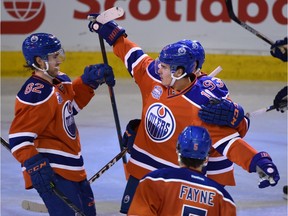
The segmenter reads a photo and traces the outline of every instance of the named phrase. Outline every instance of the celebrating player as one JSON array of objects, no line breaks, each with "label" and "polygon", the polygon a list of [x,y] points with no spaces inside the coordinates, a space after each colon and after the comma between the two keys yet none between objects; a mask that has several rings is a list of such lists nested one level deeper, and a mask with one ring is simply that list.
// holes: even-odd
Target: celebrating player
[{"label": "celebrating player", "polygon": [[232,120],[231,125],[239,124],[237,128],[212,124],[202,121],[198,115],[201,106],[214,102],[218,103],[217,98],[225,97],[228,92],[220,90],[222,83],[210,81],[206,84],[199,82],[194,72],[196,68],[196,60],[191,49],[183,43],[175,43],[165,46],[161,51],[159,57],[155,60],[143,52],[139,46],[128,39],[124,29],[112,21],[103,25],[97,22],[89,22],[90,31],[98,33],[109,45],[113,46],[113,51],[123,62],[140,89],[143,103],[141,120],[126,168],[130,174],[123,197],[120,212],[127,213],[134,194],[140,179],[148,173],[159,168],[172,167],[179,167],[177,155],[175,151],[175,144],[177,140],[177,136],[187,125],[200,126],[207,128],[211,136],[212,141],[211,158],[207,167],[207,176],[223,185],[235,185],[233,162],[249,172],[259,172],[261,176],[259,186],[261,188],[276,185],[279,180],[279,173],[268,153],[264,152],[258,152],[242,139],[241,132],[246,133],[248,125],[246,120],[239,116],[239,110],[235,109]]},{"label": "celebrating player", "polygon": [[272,46],[271,44],[270,51],[270,52],[272,56],[281,60],[284,62],[286,62],[288,61],[287,46],[287,37],[286,37],[282,40],[277,40]]},{"label": "celebrating player", "polygon": [[58,70],[65,57],[64,51],[59,40],[54,35],[46,33],[35,33],[26,38],[23,43],[22,48],[23,54],[26,60],[26,67],[34,72],[32,74],[24,84],[16,96],[15,109],[15,116],[10,128],[9,135],[9,144],[14,157],[21,163],[26,189],[35,188],[43,200],[51,216],[76,215],[67,205],[53,193],[52,187],[56,187],[86,215],[92,216],[96,215],[96,211],[94,203],[94,196],[89,183],[86,178],[86,172],[83,165],[83,158],[81,152],[80,137],[74,120],[74,116],[85,107],[94,95],[94,91],[100,85],[106,81],[107,85],[114,86],[115,82],[113,72],[110,66],[102,64],[91,65],[85,68],[82,76],[77,78],[72,82],[67,75]]},{"label": "celebrating player", "polygon": [[[286,37],[282,40],[277,40],[270,48],[270,52],[272,56],[281,60],[284,62],[286,62],[288,61],[287,44],[287,37]],[[273,104],[277,111],[281,111],[283,113],[287,110],[287,97],[288,93],[287,86],[285,86],[277,93],[273,101]],[[287,186],[286,184],[283,188],[284,198],[287,199]],[[283,103],[284,101],[286,104],[286,106],[282,107]]]},{"label": "celebrating player", "polygon": [[137,189],[129,210],[128,215],[148,216],[175,215],[189,215],[232,216],[236,216],[236,208],[233,200],[227,191],[223,187],[216,182],[208,178],[202,173],[202,169],[208,161],[208,153],[211,147],[211,140],[208,132],[205,128],[196,126],[187,126],[178,137],[177,148],[178,159],[180,168],[165,168],[156,170],[146,175],[140,182]]}]

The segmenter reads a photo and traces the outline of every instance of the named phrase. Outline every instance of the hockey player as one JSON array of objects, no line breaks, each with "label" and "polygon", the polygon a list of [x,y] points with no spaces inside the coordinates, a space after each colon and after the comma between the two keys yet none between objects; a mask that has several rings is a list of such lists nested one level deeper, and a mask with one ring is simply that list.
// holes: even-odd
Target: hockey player
[{"label": "hockey player", "polygon": [[281,60],[284,62],[286,62],[288,61],[287,44],[287,37],[285,37],[285,38],[281,40],[277,40],[273,45],[271,45],[270,49],[270,53],[272,56]]},{"label": "hockey player", "polygon": [[[281,60],[284,62],[286,62],[288,61],[287,44],[287,37],[286,37],[282,40],[277,40],[270,48],[270,52],[272,56]],[[273,101],[273,104],[277,111],[281,111],[283,113],[287,110],[287,105],[286,106],[286,107],[282,107],[281,105],[284,101],[287,104],[287,98],[288,92],[287,88],[288,86],[285,86],[277,93]],[[283,188],[284,198],[285,199],[287,199],[287,186],[286,184]],[[282,46],[282,50],[281,48]]]},{"label": "hockey player", "polygon": [[[201,70],[203,64],[205,60],[205,53],[204,49],[199,41],[183,39],[177,42],[187,45],[191,49],[196,62],[196,69],[193,73],[197,76],[198,81],[203,85],[210,88],[215,88],[217,85],[217,89],[221,90],[224,96],[225,97],[219,98],[214,98],[214,100],[211,100],[209,104],[201,105],[201,109],[199,112],[199,116],[201,120],[211,124],[224,125],[234,128],[237,128],[241,121],[245,118],[247,125],[247,131],[239,131],[242,138],[243,138],[248,130],[250,122],[249,118],[244,115],[244,109],[238,104],[234,103],[229,100],[229,93],[228,89],[225,84],[221,79],[214,77],[209,76]],[[238,114],[237,122],[233,121],[235,109],[237,110]]]},{"label": "hockey player", "polygon": [[94,196],[89,183],[86,178],[86,174],[81,149],[80,139],[76,125],[74,120],[74,116],[85,107],[94,95],[94,91],[104,82],[111,86],[115,85],[114,75],[111,67],[105,64],[91,65],[86,67],[82,76],[77,78],[72,82],[68,76],[64,73],[60,72],[60,65],[66,56],[58,38],[51,34],[47,33],[36,33],[27,37],[23,42],[22,49],[26,62],[26,68],[33,71],[32,76],[28,78],[16,96],[15,109],[15,115],[10,128],[9,135],[9,142],[12,154],[21,164],[25,182],[25,189],[35,188],[44,202],[51,216],[76,215],[65,203],[54,194],[51,187],[57,188],[76,206],[86,215],[92,216],[96,215]]},{"label": "hockey player", "polygon": [[164,47],[160,53],[159,57],[155,60],[143,52],[143,50],[136,44],[128,39],[124,29],[112,21],[103,25],[96,22],[89,22],[90,31],[95,32],[105,39],[108,44],[113,47],[113,53],[121,59],[139,87],[142,97],[142,120],[139,126],[135,140],[127,166],[127,170],[130,174],[122,200],[122,204],[120,212],[127,213],[131,202],[139,181],[143,176],[152,171],[160,168],[171,167],[179,167],[177,157],[175,153],[175,144],[177,140],[177,136],[187,125],[200,126],[207,128],[211,136],[212,142],[211,156],[209,177],[223,185],[235,185],[233,170],[233,163],[235,163],[244,169],[249,172],[259,172],[261,175],[259,186],[261,188],[276,185],[279,180],[279,173],[268,153],[257,151],[241,138],[242,131],[246,133],[248,125],[245,119],[239,117],[239,110],[235,110],[231,124],[238,124],[237,130],[231,127],[211,124],[201,121],[198,115],[201,106],[207,104],[217,98],[225,97],[226,93],[222,91],[217,85],[206,86],[199,82],[193,72],[196,70],[196,60],[191,49],[186,45],[179,43],[170,44]]},{"label": "hockey player", "polygon": [[205,128],[196,126],[187,126],[179,136],[176,148],[179,162],[180,168],[164,168],[153,171],[145,176],[140,182],[136,190],[136,192],[129,210],[128,215],[147,216],[160,216],[168,215],[172,216],[181,215],[196,215],[219,216],[236,216],[236,207],[234,201],[226,190],[216,182],[208,178],[202,173],[202,169],[208,161],[208,153],[211,147],[211,140],[208,132]]}]

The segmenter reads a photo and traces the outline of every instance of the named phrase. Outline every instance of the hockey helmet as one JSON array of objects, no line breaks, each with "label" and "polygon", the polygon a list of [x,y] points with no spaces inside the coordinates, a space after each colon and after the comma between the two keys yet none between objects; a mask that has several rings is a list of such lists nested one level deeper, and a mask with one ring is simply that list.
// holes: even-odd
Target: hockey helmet
[{"label": "hockey helmet", "polygon": [[44,60],[48,61],[48,55],[58,52],[61,54],[62,58],[63,61],[65,57],[64,51],[61,47],[61,42],[54,35],[46,33],[36,33],[27,37],[23,42],[22,47],[22,51],[24,56],[26,60],[27,65],[32,66],[36,65],[35,64],[35,57],[39,57]]},{"label": "hockey helmet", "polygon": [[207,129],[197,126],[187,126],[181,133],[178,138],[177,147],[178,153],[181,157],[188,158],[199,159],[203,160],[206,158],[211,147],[211,139]]},{"label": "hockey helmet", "polygon": [[189,47],[192,51],[193,55],[198,63],[197,68],[197,69],[201,69],[203,64],[205,60],[205,52],[203,47],[199,41],[195,40],[192,40],[184,39],[177,42],[183,44],[184,44]]},{"label": "hockey helmet", "polygon": [[170,65],[170,67],[171,73],[175,73],[178,67],[183,67],[184,69],[184,73],[188,74],[192,74],[195,64],[195,59],[192,52],[191,48],[190,48],[184,44],[178,43],[173,43],[164,47],[160,53],[159,57],[159,61],[166,64]]}]

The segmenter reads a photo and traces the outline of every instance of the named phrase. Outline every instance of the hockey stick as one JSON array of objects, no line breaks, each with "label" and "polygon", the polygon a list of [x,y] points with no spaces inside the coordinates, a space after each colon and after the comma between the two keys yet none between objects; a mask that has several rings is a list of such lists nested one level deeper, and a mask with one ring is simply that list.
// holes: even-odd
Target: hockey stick
[{"label": "hockey stick", "polygon": [[[277,108],[274,107],[274,105],[270,105],[270,106],[263,108],[259,109],[249,113],[250,112],[246,113],[245,117],[246,115],[249,118],[265,113],[273,110]],[[282,109],[286,107],[287,109],[287,101],[284,101],[280,103],[280,107],[278,108]]]},{"label": "hockey stick", "polygon": [[238,19],[235,14],[233,9],[232,0],[226,0],[226,5],[228,12],[230,18],[237,23],[247,30],[251,32],[251,33],[255,35],[269,44],[272,45],[274,44],[274,41],[268,38],[264,35],[259,32],[247,24]]},{"label": "hockey stick", "polygon": [[[123,157],[123,156],[127,151],[127,149],[125,148],[118,154],[113,158],[95,174],[89,179],[89,183],[91,184],[97,179],[106,171],[114,165],[117,161]],[[23,200],[22,203],[22,208],[23,208],[30,211],[37,212],[47,212],[47,209],[45,205],[40,203],[35,202],[26,200]]]},{"label": "hockey stick", "polygon": [[222,71],[222,68],[223,67],[219,66],[211,72],[208,76],[215,77],[218,73]]},{"label": "hockey stick", "polygon": [[91,184],[92,183],[98,178],[106,171],[116,163],[119,159],[123,158],[123,154],[124,156],[127,151],[127,148],[124,148],[123,150],[112,159],[102,168],[95,174],[89,179],[89,183]]},{"label": "hockey stick", "polygon": [[[73,204],[71,200],[66,197],[60,190],[55,187],[54,183],[50,182],[50,185],[52,190],[55,194],[57,196],[70,208],[75,212],[75,216],[85,216],[85,215],[77,206]],[[11,151],[8,143],[1,137],[1,143],[11,154]]]},{"label": "hockey stick", "polygon": [[[124,11],[122,8],[118,7],[114,7],[107,10],[100,14],[105,14],[105,19],[100,19],[98,18],[99,16],[96,17],[96,20],[93,16],[89,16],[86,18],[92,21],[96,21],[102,24],[104,24],[108,22],[116,19],[124,15]],[[115,121],[119,144],[121,152],[123,152],[124,148],[122,144],[122,136],[119,118],[116,103],[113,87],[109,86],[108,86],[111,102],[114,118]],[[108,61],[106,52],[103,38],[102,38],[98,33],[101,50],[103,61],[106,64],[108,64]],[[128,177],[128,173],[127,175],[126,167],[127,159],[125,154],[123,154],[122,158],[126,180]]]}]

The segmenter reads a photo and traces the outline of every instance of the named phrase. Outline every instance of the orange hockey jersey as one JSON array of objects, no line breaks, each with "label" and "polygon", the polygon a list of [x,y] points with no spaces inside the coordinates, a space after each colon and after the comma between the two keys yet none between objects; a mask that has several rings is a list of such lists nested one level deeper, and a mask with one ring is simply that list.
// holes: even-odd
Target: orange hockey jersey
[{"label": "orange hockey jersey", "polygon": [[16,97],[15,108],[15,116],[10,128],[9,135],[9,142],[12,154],[21,163],[26,189],[31,188],[32,184],[29,175],[23,166],[24,161],[39,153],[48,158],[51,166],[56,173],[71,181],[81,181],[86,178],[86,174],[82,157],[81,152],[80,140],[78,132],[74,119],[74,115],[78,113],[90,100],[94,95],[93,89],[83,83],[80,77],[71,82],[70,78],[66,75],[62,73],[53,82],[52,84],[37,76],[33,75],[27,80],[18,93]]},{"label": "orange hockey jersey", "polygon": [[237,164],[248,171],[251,159],[256,154],[256,150],[254,149],[241,138],[246,133],[248,126],[247,120],[243,120],[238,127],[237,130],[229,127],[209,124],[202,122],[198,116],[198,112],[201,108],[201,104],[207,104],[212,94],[219,98],[223,97],[227,97],[227,88],[217,84],[218,80],[209,78],[215,85],[206,85],[195,77],[187,88],[179,92],[162,85],[160,78],[155,68],[155,62],[152,58],[145,54],[141,48],[126,38],[120,37],[114,45],[113,50],[115,54],[121,59],[139,87],[142,95],[142,110],[141,123],[138,129],[131,155],[127,164],[127,170],[133,176],[140,179],[149,172],[160,168],[171,167],[179,167],[177,159],[176,146],[178,136],[183,129],[189,125],[201,126],[207,128],[212,138],[213,146],[207,168],[207,175],[218,182],[223,185],[235,185],[233,170],[234,170],[233,163]]},{"label": "orange hockey jersey", "polygon": [[187,168],[163,168],[150,173],[141,180],[138,186],[129,210],[128,215],[131,216],[135,215],[140,216],[186,216],[190,215],[209,216],[236,216],[236,207],[234,201],[226,190],[220,185],[197,171],[193,171]]}]

